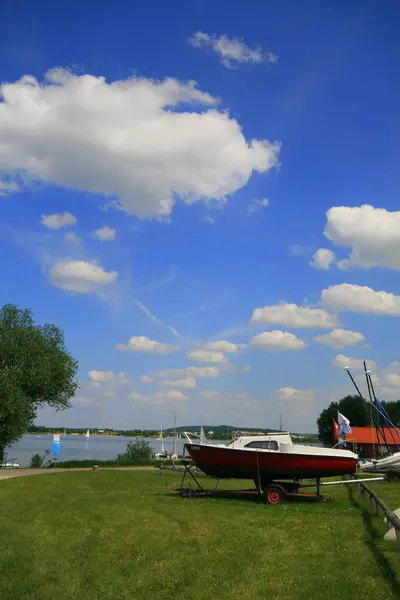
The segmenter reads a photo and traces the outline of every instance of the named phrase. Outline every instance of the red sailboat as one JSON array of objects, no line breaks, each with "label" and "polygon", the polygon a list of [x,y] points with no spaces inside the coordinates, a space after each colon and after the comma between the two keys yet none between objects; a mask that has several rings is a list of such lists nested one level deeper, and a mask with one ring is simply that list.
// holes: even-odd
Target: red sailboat
[{"label": "red sailboat", "polygon": [[[300,488],[317,486],[317,495],[311,497],[321,499],[319,491],[321,485],[331,485],[342,481],[321,483],[321,478],[353,474],[356,472],[358,456],[349,450],[319,447],[308,445],[294,444],[289,432],[276,432],[258,436],[238,436],[227,445],[214,444],[205,439],[193,441],[189,434],[185,433],[187,440],[185,447],[197,468],[207,475],[217,479],[252,479],[255,484],[255,489],[238,491],[233,493],[262,494],[269,504],[278,504],[286,495],[298,494]],[[224,492],[215,489],[211,491],[203,489],[191,471],[191,467],[187,466],[180,490],[181,495],[193,496],[193,488],[182,488],[187,471],[197,485],[200,494],[219,495]],[[302,479],[316,479],[316,484],[301,484]],[[346,481],[350,484],[356,480]]]},{"label": "red sailboat", "polygon": [[288,432],[277,432],[262,436],[241,436],[234,439],[226,446],[217,444],[192,442],[185,443],[185,447],[198,468],[208,475],[219,479],[226,478],[252,479],[257,483],[264,484],[277,479],[288,479],[321,478],[355,473],[357,465],[357,455],[350,451],[346,450],[309,446],[293,443],[291,436]]}]

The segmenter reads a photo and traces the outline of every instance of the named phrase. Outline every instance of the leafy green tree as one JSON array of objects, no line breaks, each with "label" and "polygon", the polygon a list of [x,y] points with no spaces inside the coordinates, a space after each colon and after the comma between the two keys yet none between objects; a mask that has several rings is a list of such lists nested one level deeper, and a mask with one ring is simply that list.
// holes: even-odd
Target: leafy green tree
[{"label": "leafy green tree", "polygon": [[31,311],[8,304],[0,308],[0,464],[3,460],[5,448],[20,438],[34,421],[38,407],[50,406],[58,410],[67,408],[79,385],[75,378],[79,364],[65,349],[63,331],[51,324],[38,325],[34,323]]},{"label": "leafy green tree", "polygon": [[321,441],[324,445],[334,445],[334,432],[333,419],[337,420],[337,415],[339,407],[338,402],[331,402],[329,406],[321,412],[317,420],[317,425],[318,429],[319,437]]},{"label": "leafy green tree", "polygon": [[352,396],[350,395],[343,398],[338,402],[333,402],[325,409],[321,413],[317,420],[318,431],[321,442],[325,445],[335,445],[333,420],[337,420],[338,411],[348,418],[352,426],[365,426],[369,425],[368,410],[368,406],[358,395]]},{"label": "leafy green tree", "polygon": [[136,441],[132,441],[128,443],[125,452],[122,454],[118,455],[118,459],[123,461],[135,463],[149,460],[153,459],[154,455],[153,451],[149,443],[142,439],[137,439]]}]

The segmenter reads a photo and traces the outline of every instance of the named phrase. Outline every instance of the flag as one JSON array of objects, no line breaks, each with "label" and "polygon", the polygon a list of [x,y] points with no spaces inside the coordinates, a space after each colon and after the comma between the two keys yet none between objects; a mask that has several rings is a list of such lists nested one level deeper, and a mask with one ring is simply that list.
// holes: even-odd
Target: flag
[{"label": "flag", "polygon": [[339,432],[339,427],[335,419],[333,419],[334,433],[334,439],[337,440],[338,440]]},{"label": "flag", "polygon": [[340,413],[338,413],[338,427],[339,425],[341,431],[345,434],[349,433],[351,435],[352,431],[349,420],[343,415]]}]

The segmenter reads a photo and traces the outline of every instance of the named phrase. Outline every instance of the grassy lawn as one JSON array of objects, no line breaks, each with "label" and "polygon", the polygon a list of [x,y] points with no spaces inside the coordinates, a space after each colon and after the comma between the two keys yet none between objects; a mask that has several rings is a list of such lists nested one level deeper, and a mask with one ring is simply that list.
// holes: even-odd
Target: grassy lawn
[{"label": "grassy lawn", "polygon": [[[222,600],[238,596],[242,600],[272,599],[277,600],[354,600],[368,598],[376,600],[400,598],[400,552],[396,546],[382,541],[384,530],[382,520],[369,515],[366,504],[360,503],[358,492],[332,487],[323,489],[327,501],[318,504],[295,501],[272,507],[253,500],[233,499],[181,499],[174,490],[180,482],[180,476],[175,473],[101,471],[56,474],[0,481],[0,600],[123,600],[127,599]],[[400,505],[400,482],[374,486],[392,509]],[[223,487],[240,487],[237,482],[226,482]]]}]

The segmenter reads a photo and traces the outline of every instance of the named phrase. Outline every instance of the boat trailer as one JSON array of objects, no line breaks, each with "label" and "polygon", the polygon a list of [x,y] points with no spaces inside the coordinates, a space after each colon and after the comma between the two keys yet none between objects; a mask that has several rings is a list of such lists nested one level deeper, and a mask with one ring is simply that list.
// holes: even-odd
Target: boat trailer
[{"label": "boat trailer", "polygon": [[[195,467],[194,463],[191,465],[185,465],[185,469],[182,478],[181,485],[177,490],[180,496],[186,498],[209,497],[244,497],[257,496],[261,498],[265,504],[277,505],[286,499],[295,498],[302,498],[315,501],[322,501],[323,497],[320,493],[321,486],[358,484],[366,482],[379,481],[387,480],[385,476],[373,478],[360,479],[358,478],[323,482],[318,478],[312,483],[301,483],[301,480],[285,481],[270,481],[263,486],[249,489],[234,490],[218,489],[219,479],[217,479],[214,488],[210,489],[203,488],[201,484],[191,469]],[[316,488],[316,493],[303,493],[298,490],[308,488]],[[190,477],[193,481],[196,487],[192,487],[190,479],[186,488],[184,485],[186,476]]]}]

